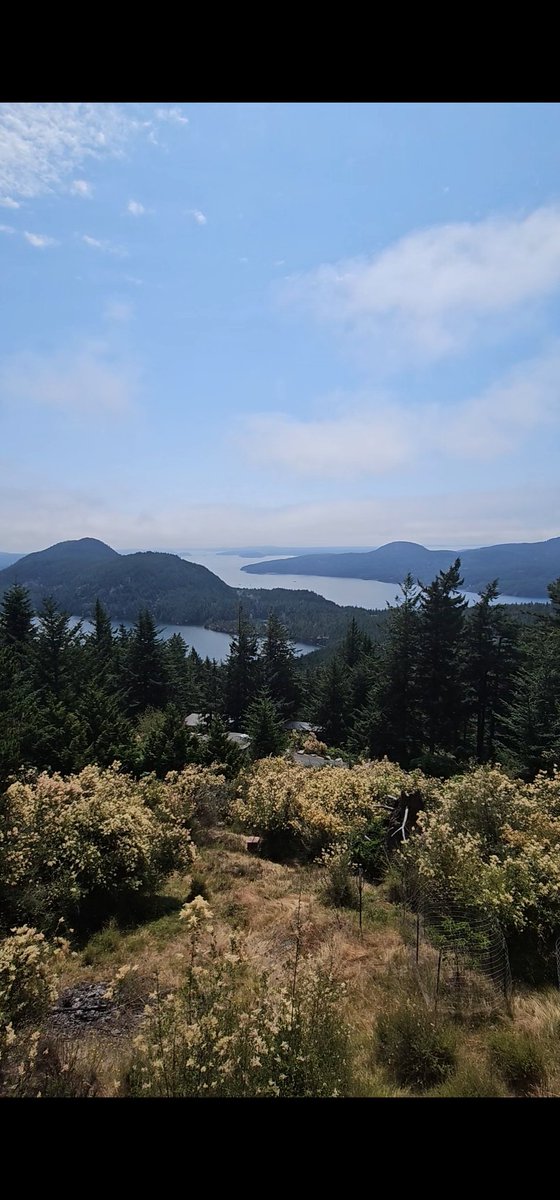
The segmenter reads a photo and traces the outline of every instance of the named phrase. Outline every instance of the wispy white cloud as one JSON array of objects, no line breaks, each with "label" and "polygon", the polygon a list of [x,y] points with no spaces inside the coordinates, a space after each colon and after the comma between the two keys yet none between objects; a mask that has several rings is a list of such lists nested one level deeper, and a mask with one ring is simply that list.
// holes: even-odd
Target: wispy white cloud
[{"label": "wispy white cloud", "polygon": [[70,190],[72,194],[84,198],[91,198],[93,194],[93,185],[88,181],[81,179],[73,180]]},{"label": "wispy white cloud", "polygon": [[411,233],[370,258],[327,264],[283,282],[280,293],[285,303],[302,305],[320,321],[339,328],[342,332],[370,345],[376,353],[393,354],[393,365],[399,368],[407,361],[431,362],[464,348],[476,333],[487,332],[489,324],[518,308],[549,296],[560,287],[560,206],[549,206],[520,217],[498,217],[476,222],[441,225]]},{"label": "wispy white cloud", "polygon": [[182,109],[177,106],[172,107],[160,107],[155,110],[155,115],[158,120],[184,125],[189,124],[189,119],[184,114]]},{"label": "wispy white cloud", "polygon": [[547,353],[516,366],[502,379],[491,385],[480,394],[457,406],[438,406],[432,410],[433,438],[436,448],[460,458],[490,461],[517,449],[534,430],[560,428],[560,348],[556,347]]},{"label": "wispy white cloud", "polygon": [[321,416],[303,417],[280,413],[251,414],[243,420],[239,443],[254,462],[273,466],[287,474],[328,478],[344,478],[360,475],[372,477],[385,475],[442,452],[448,457],[479,462],[491,461],[516,450],[533,431],[547,427],[560,427],[560,347],[554,346],[548,353],[517,366],[505,376],[479,394],[456,403],[437,404],[429,401],[412,405],[387,396],[347,395],[326,399]]},{"label": "wispy white cloud", "polygon": [[11,209],[16,209],[20,208],[20,204],[16,201],[10,197],[6,196],[4,197],[0,197],[0,207],[3,207]]},{"label": "wispy white cloud", "polygon": [[127,140],[141,127],[127,109],[113,104],[69,103],[8,103],[0,105],[0,189],[10,196],[35,197],[61,188],[85,159],[120,153]]},{"label": "wispy white cloud", "polygon": [[187,215],[191,216],[194,221],[198,224],[202,226],[207,224],[207,218],[203,212],[194,208],[193,210],[188,210]]},{"label": "wispy white cloud", "polygon": [[127,322],[131,320],[134,313],[134,306],[128,302],[114,299],[107,302],[104,315],[107,319],[118,322]]},{"label": "wispy white cloud", "polygon": [[115,245],[109,241],[104,239],[99,239],[87,234],[83,234],[80,239],[89,247],[100,251],[120,257],[125,257],[127,253],[126,249]]},{"label": "wispy white cloud", "polygon": [[255,414],[245,419],[240,443],[255,463],[275,466],[286,473],[331,478],[352,476],[357,473],[373,475],[385,474],[399,468],[410,459],[415,444],[402,412],[385,405],[364,410],[354,397],[353,411],[338,416],[307,419],[280,413]]},{"label": "wispy white cloud", "polygon": [[36,405],[53,409],[75,416],[90,416],[102,413],[123,414],[131,410],[138,388],[138,372],[132,365],[115,358],[104,343],[88,342],[67,351],[44,355],[28,353],[13,356],[0,365],[0,396],[6,403]]},{"label": "wispy white cloud", "polygon": [[25,231],[23,235],[29,244],[36,248],[44,248],[58,244],[57,240],[47,235],[34,233]]},{"label": "wispy white cloud", "polygon": [[13,234],[15,231],[13,227],[5,224],[0,224],[0,232],[6,234]]},{"label": "wispy white cloud", "polygon": [[133,199],[128,202],[127,209],[128,213],[136,217],[140,216],[145,214],[147,210],[141,203]]}]

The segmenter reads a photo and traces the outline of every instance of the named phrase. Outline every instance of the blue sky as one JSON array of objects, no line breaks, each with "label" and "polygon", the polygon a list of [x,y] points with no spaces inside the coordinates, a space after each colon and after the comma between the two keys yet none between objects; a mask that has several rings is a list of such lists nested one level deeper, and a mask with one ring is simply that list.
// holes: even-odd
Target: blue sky
[{"label": "blue sky", "polygon": [[0,549],[26,552],[69,537],[98,536],[118,548],[178,548],[247,545],[378,545],[397,538],[456,548],[560,534],[560,106],[552,104],[172,104],[0,104]]}]

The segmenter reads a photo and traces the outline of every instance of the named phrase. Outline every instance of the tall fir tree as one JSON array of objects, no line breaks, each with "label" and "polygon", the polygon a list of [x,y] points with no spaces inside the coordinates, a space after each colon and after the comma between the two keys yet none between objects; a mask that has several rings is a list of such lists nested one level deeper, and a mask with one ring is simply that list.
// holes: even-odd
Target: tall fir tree
[{"label": "tall fir tree", "polygon": [[188,647],[183,638],[180,634],[173,634],[171,638],[167,639],[163,646],[168,702],[175,706],[186,715],[192,711],[198,711],[200,700],[200,688],[194,674],[193,668],[188,651]]},{"label": "tall fir tree", "polygon": [[365,651],[365,638],[355,617],[353,617],[344,636],[341,648],[341,655],[343,660],[347,663],[349,667],[355,667]]},{"label": "tall fir tree", "polygon": [[95,648],[99,656],[105,659],[112,659],[114,648],[114,639],[111,621],[109,616],[98,597],[95,604],[93,623],[93,632],[92,636]]},{"label": "tall fir tree", "polygon": [[296,658],[286,630],[277,616],[271,612],[268,619],[265,636],[260,655],[261,673],[262,684],[286,721],[297,712],[301,693],[296,671]]},{"label": "tall fir tree", "polygon": [[183,712],[171,704],[165,710],[148,714],[152,717],[148,731],[140,740],[138,751],[138,769],[144,772],[152,772],[162,778],[170,771],[180,771],[187,763],[196,761],[198,753],[198,739],[192,735],[185,725],[185,718]]},{"label": "tall fir tree", "polygon": [[23,766],[31,765],[33,761],[38,716],[34,664],[32,652],[34,635],[33,612],[27,589],[16,584],[5,593],[0,608],[0,789],[10,776]]},{"label": "tall fir tree", "polygon": [[203,713],[208,724],[215,718],[221,718],[225,713],[225,699],[227,664],[219,664],[215,659],[211,660],[208,656],[203,662],[197,654],[198,666],[194,668],[198,672],[200,698],[196,710]]},{"label": "tall fir tree", "polygon": [[497,581],[493,580],[481,591],[479,601],[467,614],[465,633],[465,685],[470,688],[472,698],[470,703],[474,727],[474,748],[476,757],[479,762],[491,761],[495,758],[497,730],[512,694],[513,681],[517,664],[516,639],[516,627],[503,606],[495,603],[499,595]]},{"label": "tall fir tree", "polygon": [[401,584],[402,600],[389,608],[385,639],[375,665],[375,673],[370,669],[367,695],[358,707],[354,719],[350,745],[353,750],[373,758],[386,755],[404,767],[408,766],[420,747],[420,728],[418,674],[419,618],[417,609],[419,594],[410,573]]},{"label": "tall fir tree", "polygon": [[28,590],[20,585],[15,584],[4,594],[0,608],[0,643],[8,648],[21,650],[28,647],[33,637],[33,611]]},{"label": "tall fir tree", "polygon": [[70,618],[67,613],[60,611],[52,597],[45,597],[38,615],[38,631],[33,647],[37,680],[39,689],[51,693],[57,701],[64,700],[68,702],[79,694],[83,679],[83,657],[81,653],[82,631],[81,621],[73,627],[70,623]]},{"label": "tall fir tree", "polygon": [[263,689],[250,706],[247,712],[246,723],[246,730],[251,739],[250,748],[251,757],[255,760],[272,756],[278,756],[282,754],[288,743],[288,737],[283,725],[282,716],[277,705],[267,690]]},{"label": "tall fir tree", "polygon": [[550,611],[525,631],[522,645],[523,653],[523,664],[517,676],[513,698],[507,716],[502,722],[502,742],[509,765],[525,778],[532,779],[539,770],[549,770],[560,763],[560,578],[548,586],[551,603]]},{"label": "tall fir tree", "polygon": [[463,582],[460,573],[460,558],[446,570],[442,570],[430,585],[421,585],[419,637],[418,675],[426,747],[430,755],[440,752],[454,756],[459,749],[465,713],[466,699],[464,681],[463,638],[467,602],[459,592]]},{"label": "tall fir tree", "polygon": [[257,637],[253,629],[244,616],[241,604],[239,610],[237,634],[232,640],[226,666],[225,711],[227,716],[238,729],[241,724],[247,709],[258,689],[260,678]]},{"label": "tall fir tree", "polygon": [[320,726],[322,739],[331,747],[340,747],[344,745],[349,730],[351,706],[351,697],[347,674],[347,665],[336,655],[327,665],[321,673],[317,694],[317,721]]},{"label": "tall fir tree", "polygon": [[166,693],[165,665],[163,648],[159,640],[155,622],[149,610],[145,609],[140,611],[127,644],[125,659],[128,703],[131,713],[136,714],[144,712],[149,707],[160,708],[165,705]]}]

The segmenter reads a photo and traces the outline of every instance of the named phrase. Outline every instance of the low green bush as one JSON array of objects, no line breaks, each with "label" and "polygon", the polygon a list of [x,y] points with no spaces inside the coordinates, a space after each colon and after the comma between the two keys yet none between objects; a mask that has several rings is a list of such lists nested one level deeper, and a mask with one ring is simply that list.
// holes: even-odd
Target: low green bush
[{"label": "low green bush", "polygon": [[503,1084],[493,1071],[487,1067],[471,1063],[464,1063],[458,1070],[442,1083],[430,1091],[430,1096],[452,1098],[494,1098],[503,1097],[508,1094]]},{"label": "low green bush", "polygon": [[489,1041],[490,1060],[510,1089],[520,1096],[532,1095],[536,1090],[545,1086],[547,1079],[546,1061],[542,1047],[534,1036],[526,1031],[504,1028],[493,1033]]},{"label": "low green bush", "polygon": [[399,1084],[422,1090],[428,1089],[442,1082],[450,1075],[456,1064],[456,1041],[454,1031],[449,1027],[437,1022],[436,1018],[418,1004],[409,1002],[380,1014],[376,1027],[378,1059]]},{"label": "low green bush", "polygon": [[329,849],[325,850],[318,861],[323,870],[324,881],[321,893],[321,898],[325,904],[335,907],[355,908],[358,903],[358,884],[353,873],[354,869],[351,852],[348,847],[341,845],[336,845]]},{"label": "low green bush", "polygon": [[377,820],[373,822],[368,822],[351,840],[352,859],[357,866],[361,867],[366,878],[373,883],[380,880],[386,871],[388,858],[386,847],[386,824]]}]

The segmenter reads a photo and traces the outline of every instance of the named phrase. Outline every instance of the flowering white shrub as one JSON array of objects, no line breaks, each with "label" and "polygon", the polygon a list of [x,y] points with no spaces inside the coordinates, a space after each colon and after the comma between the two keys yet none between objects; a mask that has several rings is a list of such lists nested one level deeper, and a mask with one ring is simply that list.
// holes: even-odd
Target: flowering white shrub
[{"label": "flowering white shrub", "polygon": [[51,942],[47,941],[44,934],[28,926],[12,928],[9,936],[0,942],[0,1030],[4,1032],[5,1041],[8,1045],[13,1039],[13,1027],[41,1016],[56,997],[58,969],[62,960],[69,953],[69,944],[64,938],[56,938]]},{"label": "flowering white shrub", "polygon": [[408,773],[385,759],[375,763],[359,764],[351,768],[310,769],[278,758],[259,761],[242,779],[237,798],[231,806],[232,815],[246,827],[265,837],[281,835],[317,855],[324,848],[347,840],[368,825],[383,822],[387,815],[386,803],[389,796],[396,796],[403,790],[417,790],[428,796],[434,789],[434,781],[427,779],[418,771]]},{"label": "flowering white shrub", "polygon": [[230,799],[230,788],[224,776],[219,769],[197,765],[188,765],[179,772],[170,772],[165,779],[165,803],[178,819],[190,826],[192,822],[202,826],[213,824],[225,815]]},{"label": "flowering white shrub", "polygon": [[127,1080],[130,1093],[142,1096],[319,1096],[343,1093],[346,1079],[346,1033],[340,1014],[342,988],[331,975],[305,965],[287,987],[276,985],[264,974],[254,978],[241,947],[233,939],[229,953],[219,953],[213,940],[202,949],[202,936],[211,933],[212,910],[200,896],[181,910],[192,951],[184,985],[180,991],[163,996],[157,987],[146,1008],[144,1026],[135,1041],[135,1058]]},{"label": "flowering white shrub", "polygon": [[3,798],[0,814],[0,869],[6,910],[17,917],[33,918],[45,927],[56,923],[60,917],[89,919],[108,913],[129,896],[151,892],[165,875],[175,869],[185,868],[194,856],[178,782],[165,783],[150,777],[136,782],[115,767],[105,770],[90,765],[79,774],[64,779],[59,775],[39,774],[33,781],[13,783]]},{"label": "flowering white shrub", "polygon": [[539,933],[551,932],[560,927],[560,773],[538,775],[532,784],[511,779],[499,768],[480,767],[471,772],[440,784],[427,810],[419,815],[419,833],[401,851],[404,862],[414,869],[425,887],[451,894],[461,903],[493,913],[505,926],[519,930],[530,928]]}]

